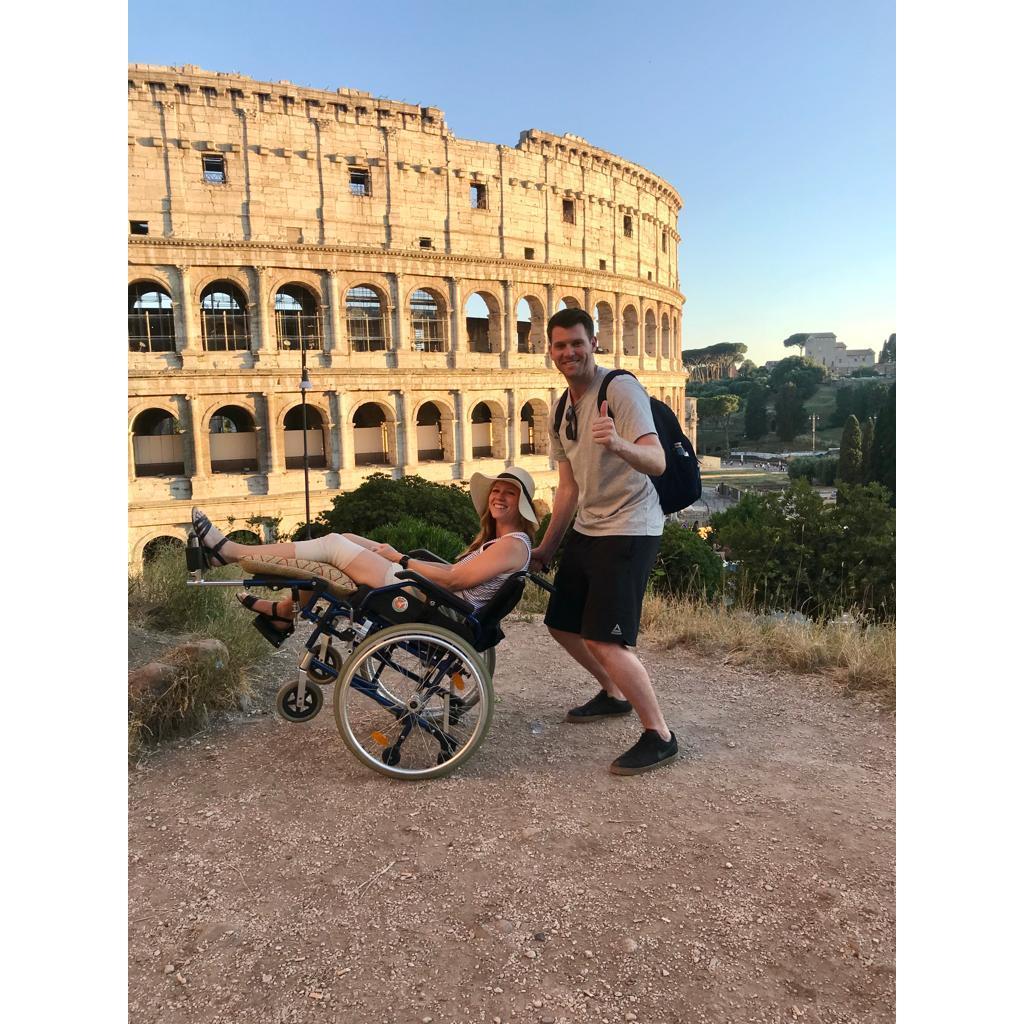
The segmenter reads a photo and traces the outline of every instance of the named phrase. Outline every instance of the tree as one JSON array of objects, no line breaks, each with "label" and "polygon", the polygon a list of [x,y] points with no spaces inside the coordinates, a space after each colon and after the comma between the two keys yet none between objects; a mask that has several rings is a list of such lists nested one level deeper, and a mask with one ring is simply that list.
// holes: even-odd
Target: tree
[{"label": "tree", "polygon": [[775,405],[776,419],[776,431],[780,440],[791,441],[806,428],[808,416],[796,385],[790,382],[783,385],[777,394]]},{"label": "tree", "polygon": [[872,451],[874,432],[874,420],[869,418],[864,423],[861,429],[861,448],[862,454],[861,477],[859,482],[866,485],[873,480],[872,467]]},{"label": "tree", "polygon": [[745,359],[738,368],[738,375],[745,378],[752,376],[757,372],[757,366],[751,359]]},{"label": "tree", "polygon": [[726,394],[713,397],[698,399],[698,417],[711,419],[725,430],[725,446],[727,453],[729,450],[729,420],[740,408],[741,400],[737,395]]},{"label": "tree", "polygon": [[783,343],[784,347],[788,347],[799,346],[802,358],[805,345],[810,334],[804,333],[790,335]]},{"label": "tree", "polygon": [[896,363],[895,347],[896,341],[896,336],[894,332],[885,343],[883,343],[882,349],[878,359],[879,363]]},{"label": "tree", "polygon": [[791,356],[781,360],[772,370],[769,380],[770,388],[778,393],[781,387],[789,382],[796,386],[800,399],[806,400],[814,394],[827,375],[826,368],[805,357],[799,356]]},{"label": "tree", "polygon": [[890,490],[892,504],[895,505],[896,484],[896,386],[892,385],[875,425],[871,459],[873,479]]},{"label": "tree", "polygon": [[684,351],[683,356],[684,365],[690,372],[695,384],[720,379],[727,374],[728,368],[736,365],[747,353],[747,345],[738,343],[720,343],[704,348]]},{"label": "tree", "polygon": [[331,508],[321,513],[319,519],[333,532],[352,532],[366,536],[379,527],[392,524],[407,516],[431,524],[440,524],[466,542],[471,540],[479,530],[479,518],[467,491],[454,484],[444,485],[431,482],[417,476],[407,476],[396,480],[382,473],[374,473],[355,490],[335,497]]},{"label": "tree", "polygon": [[844,483],[857,484],[861,483],[862,467],[862,438],[860,425],[856,417],[852,415],[847,418],[841,439],[839,461],[837,473],[838,480]]},{"label": "tree", "polygon": [[768,431],[767,408],[767,390],[759,385],[753,388],[748,395],[744,418],[744,432],[746,437],[754,440],[761,439]]}]

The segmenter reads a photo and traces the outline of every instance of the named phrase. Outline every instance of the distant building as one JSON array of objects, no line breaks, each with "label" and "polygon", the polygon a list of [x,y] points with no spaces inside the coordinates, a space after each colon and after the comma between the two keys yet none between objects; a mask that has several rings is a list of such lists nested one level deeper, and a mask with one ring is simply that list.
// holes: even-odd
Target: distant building
[{"label": "distant building", "polygon": [[875,366],[875,351],[871,349],[848,349],[845,344],[837,341],[835,333],[812,333],[807,335],[804,344],[804,356],[826,367],[829,371],[838,376],[845,376],[858,369]]}]

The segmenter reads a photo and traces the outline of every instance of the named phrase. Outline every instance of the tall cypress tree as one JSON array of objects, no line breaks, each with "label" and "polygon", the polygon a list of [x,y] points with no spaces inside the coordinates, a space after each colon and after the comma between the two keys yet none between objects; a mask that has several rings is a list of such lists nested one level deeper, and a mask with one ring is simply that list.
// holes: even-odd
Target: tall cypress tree
[{"label": "tall cypress tree", "polygon": [[757,385],[749,391],[744,417],[744,433],[747,438],[757,440],[764,436],[768,431],[767,408],[766,399],[767,393],[764,387]]},{"label": "tall cypress tree", "polygon": [[861,477],[861,483],[866,485],[873,480],[872,453],[874,433],[874,419],[868,419],[863,425],[861,431],[862,436],[861,443],[862,456]]},{"label": "tall cypress tree", "polygon": [[852,484],[857,484],[861,483],[862,463],[862,439],[860,426],[856,416],[850,415],[847,419],[841,439],[839,460],[837,468],[837,479],[842,482]]},{"label": "tall cypress tree", "polygon": [[896,386],[893,384],[879,414],[875,427],[871,459],[873,478],[892,492],[892,504],[895,505],[896,483]]},{"label": "tall cypress tree", "polygon": [[780,440],[791,441],[806,427],[808,416],[795,384],[791,382],[783,385],[777,393],[775,404],[776,420],[776,431]]}]

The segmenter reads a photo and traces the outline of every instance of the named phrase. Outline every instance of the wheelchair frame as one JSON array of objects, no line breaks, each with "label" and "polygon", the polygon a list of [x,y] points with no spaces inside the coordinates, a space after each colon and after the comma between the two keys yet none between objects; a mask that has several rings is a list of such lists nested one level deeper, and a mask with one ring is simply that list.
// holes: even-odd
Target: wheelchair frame
[{"label": "wheelchair frame", "polygon": [[[359,586],[343,598],[331,593],[327,580],[263,573],[240,579],[206,580],[204,552],[193,534],[185,551],[191,586],[223,586],[290,590],[294,604],[293,623],[304,620],[314,625],[298,664],[296,681],[282,685],[275,701],[279,715],[294,724],[312,721],[324,706],[323,685],[335,682],[334,715],[340,735],[354,755],[374,770],[394,778],[423,779],[444,776],[466,761],[487,735],[494,703],[492,681],[495,645],[503,638],[499,621],[519,603],[527,577],[553,593],[550,583],[525,569],[511,575],[488,604],[479,609],[409,569],[396,574],[398,582],[379,587]],[[385,725],[358,736],[353,720],[366,716],[366,708],[349,708],[353,693],[379,707]],[[435,762],[400,765],[406,744],[415,735],[419,744],[418,761],[429,761],[432,752],[424,736],[438,745]],[[417,559],[444,562],[437,555],[423,549],[409,553]],[[463,720],[472,715],[475,723],[467,736],[459,733]],[[412,692],[405,699],[396,690],[412,686]]]}]

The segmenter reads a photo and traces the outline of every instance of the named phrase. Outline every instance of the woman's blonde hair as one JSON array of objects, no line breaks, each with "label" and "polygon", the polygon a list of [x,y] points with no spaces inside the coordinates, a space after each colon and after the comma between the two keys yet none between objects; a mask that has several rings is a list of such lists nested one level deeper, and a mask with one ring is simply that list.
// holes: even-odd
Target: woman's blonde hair
[{"label": "woman's blonde hair", "polygon": [[[489,510],[489,506],[485,506],[484,510],[480,517],[480,531],[467,548],[456,557],[460,559],[480,548],[484,544],[496,538],[496,524]],[[529,538],[532,547],[536,532],[538,528],[534,523],[524,518],[517,510],[520,531],[526,533]]]}]

